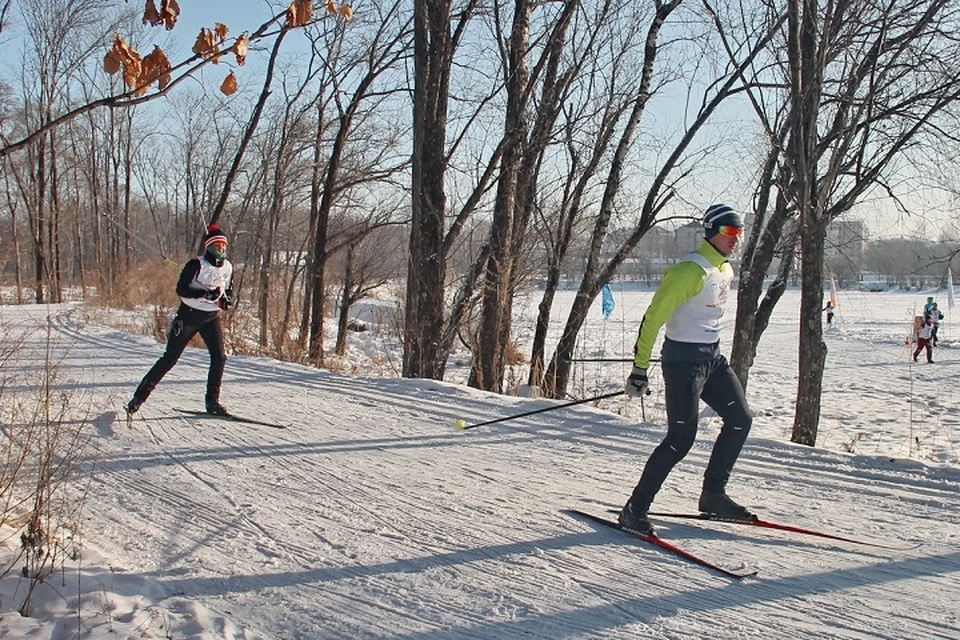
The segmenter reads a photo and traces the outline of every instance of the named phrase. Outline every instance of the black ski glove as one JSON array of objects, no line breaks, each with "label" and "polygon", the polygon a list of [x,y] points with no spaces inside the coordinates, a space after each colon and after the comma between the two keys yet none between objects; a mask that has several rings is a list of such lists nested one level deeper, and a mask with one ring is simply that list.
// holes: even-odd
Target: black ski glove
[{"label": "black ski glove", "polygon": [[221,289],[218,287],[214,289],[207,291],[204,295],[205,298],[212,301],[218,300],[221,296]]},{"label": "black ski glove", "polygon": [[640,397],[646,393],[649,393],[649,382],[647,376],[647,370],[634,365],[631,373],[626,380],[625,391],[626,395],[630,397]]}]

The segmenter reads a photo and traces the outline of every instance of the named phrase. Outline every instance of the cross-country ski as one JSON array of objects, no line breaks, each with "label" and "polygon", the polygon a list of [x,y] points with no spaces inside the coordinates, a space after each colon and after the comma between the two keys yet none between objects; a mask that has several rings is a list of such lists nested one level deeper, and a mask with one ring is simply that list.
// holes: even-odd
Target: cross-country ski
[{"label": "cross-country ski", "polygon": [[614,520],[597,516],[581,510],[571,509],[567,513],[584,518],[648,543],[686,560],[731,578],[742,579],[757,575],[757,571],[745,572],[736,572],[725,568],[683,549],[675,544],[655,534],[649,535],[636,532],[623,528]]}]

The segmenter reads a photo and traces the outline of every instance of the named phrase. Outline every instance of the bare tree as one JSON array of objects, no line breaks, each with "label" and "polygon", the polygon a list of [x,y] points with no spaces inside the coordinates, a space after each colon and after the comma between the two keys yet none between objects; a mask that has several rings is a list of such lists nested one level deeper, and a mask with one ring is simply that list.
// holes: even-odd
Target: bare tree
[{"label": "bare tree", "polygon": [[350,312],[358,302],[373,295],[375,291],[389,283],[403,266],[403,242],[398,228],[391,225],[370,227],[367,232],[360,236],[355,236],[341,253],[342,259],[342,270],[343,276],[338,314],[337,333],[334,350],[339,357],[345,355],[350,324]]},{"label": "bare tree", "polygon": [[[68,101],[68,85],[80,66],[112,25],[103,24],[92,0],[22,0],[19,4],[25,27],[28,50],[25,54],[23,82],[24,92],[24,126],[40,134],[27,137],[21,147],[29,143],[29,172],[26,179],[30,193],[27,210],[31,223],[34,251],[35,301],[45,302],[44,286],[48,287],[53,301],[61,301],[60,242],[59,207],[61,188],[59,181],[59,147],[57,138],[50,130],[59,106]],[[0,158],[4,155],[4,146],[0,151]],[[78,47],[77,42],[86,44]]]},{"label": "bare tree", "polygon": [[[337,111],[333,141],[327,156],[319,196],[314,198],[316,210],[311,212],[312,224],[315,233],[310,261],[310,334],[309,357],[316,364],[321,364],[323,356],[323,317],[324,269],[329,250],[327,237],[330,217],[337,197],[344,189],[344,159],[348,144],[356,126],[356,121],[368,103],[375,103],[396,90],[392,86],[377,87],[377,82],[408,56],[410,21],[401,15],[399,2],[385,4],[372,25],[372,34],[364,48],[358,48],[359,54],[343,61],[344,68],[331,76]],[[348,78],[352,78],[355,84],[347,102],[341,102],[340,95]],[[397,167],[386,168],[386,173],[392,174]]]},{"label": "bare tree", "polygon": [[710,86],[704,95],[703,102],[692,121],[657,169],[640,208],[638,219],[631,232],[611,251],[608,259],[603,258],[602,252],[617,198],[620,192],[625,163],[640,121],[651,95],[652,76],[659,48],[660,32],[667,20],[681,3],[657,3],[657,9],[648,26],[640,89],[634,97],[626,124],[618,139],[604,185],[604,191],[592,234],[583,277],[555,353],[547,368],[543,383],[544,391],[558,397],[565,393],[572,362],[559,355],[573,352],[579,331],[595,298],[611,279],[640,240],[654,225],[664,220],[664,210],[676,194],[679,183],[690,170],[682,161],[696,136],[722,102],[738,92],[739,77],[765,49],[776,27],[760,33]]},{"label": "bare tree", "polygon": [[438,338],[444,334],[444,292],[449,235],[445,236],[447,147],[447,116],[450,81],[455,53],[478,4],[477,0],[468,0],[454,18],[452,0],[414,0],[414,58],[412,188],[410,245],[405,304],[403,371],[404,377],[442,378],[446,355]]},{"label": "bare tree", "polygon": [[[531,52],[531,15],[536,5],[525,0],[517,0],[513,6],[511,32],[508,40],[501,45],[504,52],[503,70],[506,93],[506,110],[503,136],[500,145],[500,167],[486,262],[480,322],[469,381],[472,386],[497,391],[501,391],[507,350],[510,342],[514,294],[522,275],[522,265],[528,243],[527,230],[534,211],[539,183],[539,170],[554,129],[561,101],[575,74],[572,69],[561,69],[567,45],[567,31],[580,4],[578,0],[567,0],[551,13],[541,6],[544,35],[535,39],[543,43],[531,69],[528,62]],[[539,102],[534,99],[539,86]]]},{"label": "bare tree", "polygon": [[[757,197],[758,224],[754,224],[748,246],[747,289],[742,289],[735,347],[736,370],[744,382],[769,311],[785,285],[789,264],[784,265],[760,308],[766,312],[758,324],[744,318],[753,311],[773,246],[786,247],[782,258],[790,263],[794,242],[800,242],[802,294],[800,330],[800,365],[793,442],[815,445],[826,352],[821,326],[826,227],[873,190],[897,199],[895,183],[908,184],[910,172],[899,165],[912,146],[928,135],[943,136],[942,119],[955,102],[960,88],[956,65],[960,51],[947,33],[957,25],[957,8],[948,0],[876,3],[866,2],[835,3],[825,12],[815,1],[788,1],[785,44],[770,51],[787,56],[778,73],[777,67],[744,83],[766,130],[772,148]],[[792,215],[797,217],[796,227],[784,224]],[[796,228],[798,240],[784,234]],[[767,221],[768,201],[775,201]],[[769,109],[780,117],[767,116]]]}]

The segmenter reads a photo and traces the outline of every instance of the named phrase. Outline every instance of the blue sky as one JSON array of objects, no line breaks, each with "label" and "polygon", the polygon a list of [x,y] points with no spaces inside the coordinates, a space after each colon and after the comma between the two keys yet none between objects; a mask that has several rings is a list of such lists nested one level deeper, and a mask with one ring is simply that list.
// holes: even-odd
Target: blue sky
[{"label": "blue sky", "polygon": [[254,28],[286,6],[277,4],[275,8],[263,0],[185,0],[180,3],[181,13],[177,29],[187,28],[188,31],[198,31],[201,26],[212,27],[214,23],[221,22],[227,25],[233,32],[240,32]]}]

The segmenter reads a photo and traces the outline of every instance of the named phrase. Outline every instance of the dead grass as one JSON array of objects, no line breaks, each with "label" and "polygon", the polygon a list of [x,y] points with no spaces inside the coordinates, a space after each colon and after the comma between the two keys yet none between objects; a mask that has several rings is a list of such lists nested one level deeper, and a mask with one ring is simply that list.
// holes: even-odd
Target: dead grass
[{"label": "dead grass", "polygon": [[69,421],[65,419],[70,409],[72,397],[58,378],[59,358],[65,355],[62,349],[54,349],[48,332],[45,364],[41,367],[17,366],[23,345],[4,334],[0,378],[0,429],[3,433],[3,445],[0,451],[0,525],[7,525],[19,532],[21,551],[10,566],[0,566],[0,577],[16,570],[26,582],[26,587],[18,598],[17,608],[22,616],[30,615],[32,598],[38,586],[53,577],[67,558],[76,559],[75,537],[84,501],[69,490],[89,440],[84,431],[84,421]]}]

